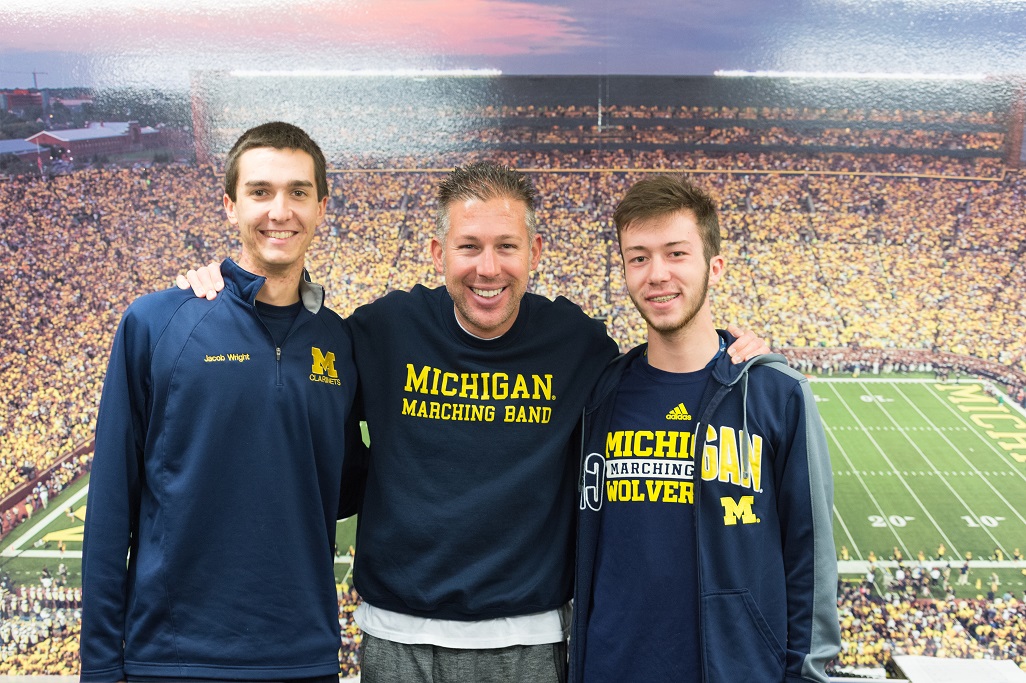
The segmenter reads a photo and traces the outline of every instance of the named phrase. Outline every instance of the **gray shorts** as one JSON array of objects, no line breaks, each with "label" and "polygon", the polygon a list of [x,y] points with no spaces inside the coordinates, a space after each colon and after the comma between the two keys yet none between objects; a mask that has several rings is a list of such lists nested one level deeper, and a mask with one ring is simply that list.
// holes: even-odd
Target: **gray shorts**
[{"label": "gray shorts", "polygon": [[567,672],[567,648],[565,642],[536,645],[519,645],[490,649],[455,649],[423,644],[404,644],[377,638],[365,633],[361,648],[361,683],[565,683]]}]

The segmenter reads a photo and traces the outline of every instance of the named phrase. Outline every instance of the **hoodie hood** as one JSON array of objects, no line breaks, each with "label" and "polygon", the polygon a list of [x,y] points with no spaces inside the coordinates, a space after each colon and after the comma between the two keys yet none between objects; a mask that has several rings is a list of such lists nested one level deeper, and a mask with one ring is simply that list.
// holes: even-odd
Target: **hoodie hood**
[{"label": "hoodie hood", "polygon": [[[635,358],[647,352],[648,344],[644,343],[634,348],[611,361],[597,383],[585,408],[585,415],[592,413],[618,385],[620,378],[625,370]],[[744,382],[746,387],[746,377],[749,369],[757,365],[775,362],[787,365],[787,359],[782,355],[775,352],[754,357],[741,364],[734,364],[725,352],[717,361],[713,368],[712,377],[718,384],[730,387],[739,382]],[[717,333],[724,341],[728,347],[736,341],[735,337],[725,330],[718,329]]]},{"label": "hoodie hood", "polygon": [[[748,414],[748,373],[751,367],[777,362],[787,366],[787,360],[783,355],[775,353],[759,355],[740,364],[734,364],[727,353],[723,353],[716,361],[712,369],[712,383],[707,391],[695,433],[700,434],[699,428],[704,417],[714,412],[720,403],[735,385],[741,383],[743,414],[743,433],[748,434],[747,418]],[[644,343],[611,361],[597,383],[584,411],[585,418],[595,411],[618,385],[622,374],[634,359],[647,352],[648,343]],[[740,461],[742,476],[748,476],[748,441],[744,439],[741,446],[742,454]],[[728,347],[736,341],[735,337],[725,330],[718,329],[717,333]]]}]

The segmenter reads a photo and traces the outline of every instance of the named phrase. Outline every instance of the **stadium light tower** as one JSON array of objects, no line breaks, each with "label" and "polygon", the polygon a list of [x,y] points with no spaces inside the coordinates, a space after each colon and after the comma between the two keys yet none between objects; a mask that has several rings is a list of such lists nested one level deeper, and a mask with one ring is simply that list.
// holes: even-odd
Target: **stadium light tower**
[{"label": "stadium light tower", "polygon": [[987,79],[987,75],[970,73],[966,74],[923,73],[911,72],[887,72],[817,71],[757,70],[753,71],[739,70],[716,70],[713,75],[721,77],[742,78],[791,78],[814,79],[845,79],[868,80],[919,80],[942,81],[962,81],[981,82]]},{"label": "stadium light tower", "polygon": [[236,77],[322,77],[327,78],[350,77],[366,77],[370,78],[393,77],[494,77],[502,75],[501,70],[493,69],[373,69],[351,70],[299,70],[230,70],[229,75]]}]

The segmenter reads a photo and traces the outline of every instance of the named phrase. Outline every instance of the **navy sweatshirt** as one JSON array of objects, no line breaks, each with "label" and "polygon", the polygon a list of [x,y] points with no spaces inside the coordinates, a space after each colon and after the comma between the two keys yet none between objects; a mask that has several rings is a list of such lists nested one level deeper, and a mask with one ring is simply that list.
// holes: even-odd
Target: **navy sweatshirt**
[{"label": "navy sweatshirt", "polygon": [[585,400],[605,364],[618,353],[601,324],[561,297],[553,301],[531,293],[524,296],[514,327],[497,340],[480,340],[462,331],[455,319],[453,303],[444,287],[431,290],[418,285],[409,292],[395,292],[356,310],[350,319],[371,443],[365,499],[360,513],[354,579],[361,596],[373,606],[412,615],[459,620],[477,620],[534,613],[561,607],[571,596],[577,441],[573,437]]}]

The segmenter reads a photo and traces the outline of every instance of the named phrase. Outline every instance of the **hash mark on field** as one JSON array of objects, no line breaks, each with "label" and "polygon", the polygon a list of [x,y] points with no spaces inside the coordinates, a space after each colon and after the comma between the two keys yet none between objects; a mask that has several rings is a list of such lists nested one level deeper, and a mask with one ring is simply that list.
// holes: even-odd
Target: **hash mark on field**
[{"label": "hash mark on field", "polygon": [[[921,408],[899,387],[894,388],[906,403],[910,407],[923,419],[935,428],[940,426],[926,415]],[[972,506],[960,495],[958,490],[947,480],[942,481],[952,496],[968,513],[973,514]],[[1022,516],[992,483],[986,481],[994,495],[1004,503],[1026,524],[1026,519]],[[942,437],[949,447],[972,469],[976,469],[975,464],[968,459],[947,437],[942,435]],[[918,444],[914,440],[910,440],[910,444],[914,450],[920,454],[933,471],[938,471],[938,469]],[[988,527],[984,526],[983,530],[996,547],[1001,547],[1001,544]],[[893,416],[888,415],[889,419],[896,423]],[[1007,552],[1002,546],[1002,551]]]},{"label": "hash mark on field", "polygon": [[[899,480],[905,489],[907,495],[922,512],[925,517],[936,531],[940,538],[955,556],[960,553],[956,545],[931,513],[929,509],[922,501],[909,481],[903,479]],[[830,389],[850,418],[854,422],[860,427],[864,428],[868,426],[858,415],[849,403],[843,397],[835,386],[830,386]],[[880,444],[871,434],[867,434],[873,449],[886,463],[890,468],[896,470],[894,460],[885,451]],[[899,535],[896,529],[892,529],[895,538],[906,552],[910,552],[907,544]],[[895,421],[891,420],[891,424],[895,424]],[[865,390],[864,386],[860,387]]]},{"label": "hash mark on field", "polygon": [[942,474],[947,477],[973,477],[978,475],[985,476],[1001,476],[1005,477],[1010,476],[1015,476],[1015,473],[1007,471],[996,471],[992,472],[986,471],[977,472],[972,470],[964,471],[946,471],[942,472],[928,471],[897,471],[893,470],[873,471],[845,469],[835,469],[833,472],[835,476],[849,476],[861,474],[865,476],[933,476]]},{"label": "hash mark on field", "polygon": [[[863,489],[866,497],[871,503],[877,512],[884,514],[883,509],[877,500],[871,488],[867,486],[841,441],[835,436],[833,436],[833,445],[835,449],[833,452],[838,454],[850,468],[850,472],[854,475]],[[853,548],[858,553],[858,544],[843,522],[843,518],[835,504],[835,510],[849,540],[851,541]],[[907,550],[907,546],[901,539],[894,527],[890,526],[889,528],[895,539],[899,543]],[[835,395],[840,398],[839,394],[835,391]]]},{"label": "hash mark on field", "polygon": [[964,432],[969,431],[967,427],[961,426],[915,426],[911,427],[895,426],[877,425],[861,427],[850,425],[833,426],[824,424],[825,429],[829,431],[858,431],[863,432],[870,431],[907,432],[919,431],[924,432]]},{"label": "hash mark on field", "polygon": [[[1020,477],[1026,482],[1026,473],[1022,472],[1010,459],[1008,454],[1003,452],[994,442],[983,438],[981,434],[976,434],[985,448],[998,457],[1003,464],[1010,469],[1005,471],[1014,477]],[[1026,525],[1026,516],[1019,510],[1019,506],[1008,500],[996,486],[980,472],[984,483],[990,488],[995,497],[1002,501],[1019,521]],[[949,401],[942,398],[934,387],[928,386],[929,390],[957,421],[971,431],[976,432],[969,423],[965,415],[961,414]],[[960,455],[965,463],[972,469],[978,471],[973,462],[965,453],[950,444],[955,452]],[[1012,404],[1015,410],[1022,413],[1018,406]],[[975,448],[969,448],[969,452],[974,452]]]}]

